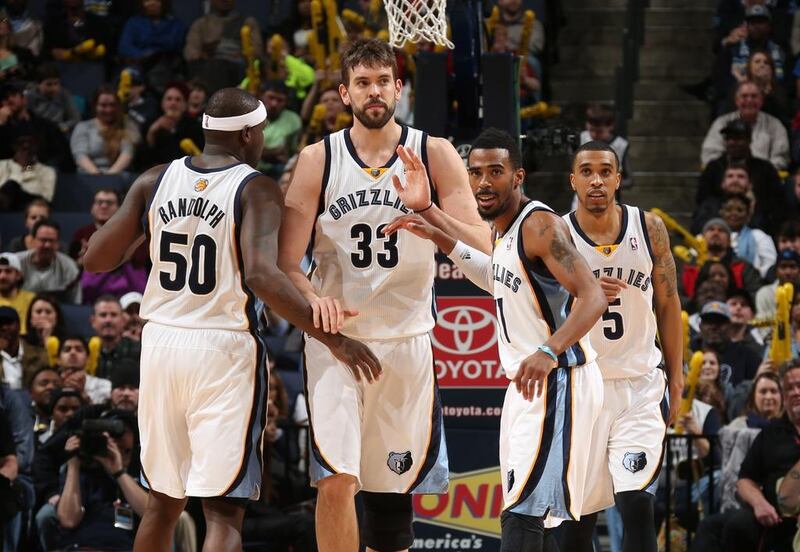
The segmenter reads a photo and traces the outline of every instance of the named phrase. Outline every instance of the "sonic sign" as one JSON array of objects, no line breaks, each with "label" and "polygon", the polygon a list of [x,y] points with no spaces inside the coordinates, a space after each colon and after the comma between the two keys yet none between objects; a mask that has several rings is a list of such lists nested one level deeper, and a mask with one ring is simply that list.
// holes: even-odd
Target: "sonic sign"
[{"label": "sonic sign", "polygon": [[468,297],[438,297],[437,323],[432,335],[436,371],[439,384],[441,388],[468,388],[507,387],[508,383],[498,359],[495,309],[491,298],[484,296],[472,296]]}]

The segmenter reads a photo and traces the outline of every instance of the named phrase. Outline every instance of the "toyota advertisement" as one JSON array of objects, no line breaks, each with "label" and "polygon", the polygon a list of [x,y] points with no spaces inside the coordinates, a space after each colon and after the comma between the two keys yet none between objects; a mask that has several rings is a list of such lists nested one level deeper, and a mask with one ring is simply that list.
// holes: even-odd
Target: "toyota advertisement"
[{"label": "toyota advertisement", "polygon": [[446,495],[414,496],[415,538],[411,550],[441,550],[454,551],[480,550],[491,552],[499,550],[502,491],[498,462],[500,416],[505,390],[508,384],[498,358],[495,310],[492,298],[466,280],[461,272],[445,257],[439,255],[436,285],[437,324],[432,334],[435,368],[441,394],[450,468],[450,492]]}]

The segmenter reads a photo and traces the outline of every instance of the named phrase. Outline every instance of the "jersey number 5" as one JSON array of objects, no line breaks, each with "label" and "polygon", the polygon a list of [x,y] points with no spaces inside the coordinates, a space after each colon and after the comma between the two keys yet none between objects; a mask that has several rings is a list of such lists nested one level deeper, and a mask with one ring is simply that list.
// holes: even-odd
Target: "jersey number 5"
[{"label": "jersey number 5", "polygon": [[608,307],[602,316],[602,320],[613,324],[611,325],[604,325],[603,332],[606,339],[611,340],[617,340],[621,338],[624,332],[622,315],[620,312],[612,311],[610,307],[620,306],[621,302],[620,298],[616,298],[613,302],[609,303]]},{"label": "jersey number 5", "polygon": [[385,269],[393,268],[398,264],[399,254],[397,246],[398,231],[388,236],[384,235],[383,230],[387,224],[378,225],[374,233],[376,247],[378,241],[382,241],[383,248],[373,255],[373,228],[369,225],[362,222],[351,227],[351,239],[356,240],[356,251],[351,254],[351,261],[354,267],[361,269],[370,268],[374,256],[378,265]]},{"label": "jersey number 5", "polygon": [[[197,295],[206,295],[212,292],[216,286],[216,259],[217,247],[215,242],[211,236],[204,234],[196,235],[191,246],[188,259],[180,250],[188,244],[188,234],[161,231],[159,262],[172,263],[175,271],[168,272],[163,270],[159,272],[159,280],[163,289],[170,291],[180,291],[188,284],[190,291]],[[173,245],[178,246],[178,251],[173,251]]]}]

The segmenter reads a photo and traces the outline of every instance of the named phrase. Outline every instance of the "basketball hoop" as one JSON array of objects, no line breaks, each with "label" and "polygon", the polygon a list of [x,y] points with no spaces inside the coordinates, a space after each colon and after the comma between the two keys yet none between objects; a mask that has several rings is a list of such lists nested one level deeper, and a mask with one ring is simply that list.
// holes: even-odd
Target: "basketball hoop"
[{"label": "basketball hoop", "polygon": [[447,0],[384,0],[389,26],[389,43],[394,47],[400,48],[408,41],[415,43],[422,41],[426,41],[453,49],[454,45],[447,37],[447,22],[445,10]]}]

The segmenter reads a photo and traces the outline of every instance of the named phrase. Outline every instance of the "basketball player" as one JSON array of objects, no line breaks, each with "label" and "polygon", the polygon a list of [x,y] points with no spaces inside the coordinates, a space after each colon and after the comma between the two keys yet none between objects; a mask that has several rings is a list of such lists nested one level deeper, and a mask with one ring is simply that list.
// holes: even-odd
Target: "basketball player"
[{"label": "basketball player", "polygon": [[[545,205],[527,198],[520,191],[525,175],[518,146],[511,136],[495,129],[487,129],[474,142],[468,158],[468,173],[481,217],[493,222],[496,238],[492,257],[472,248],[413,214],[396,219],[386,230],[388,234],[402,227],[421,237],[432,239],[475,284],[492,293],[496,304],[497,331],[501,363],[512,382],[507,391],[501,417],[500,460],[504,494],[501,549],[505,552],[537,552],[543,549],[544,518],[577,519],[582,511],[585,479],[590,457],[585,447],[602,404],[602,380],[594,352],[586,336],[607,305],[603,291],[574,246],[567,227],[561,218]],[[405,187],[399,182],[395,184],[403,192],[427,187],[425,172],[414,152],[404,151],[401,156],[408,170]]]},{"label": "basketball player", "polygon": [[[608,300],[608,306],[600,321],[593,327],[590,336],[604,380],[604,398],[603,409],[593,432],[590,456],[593,460],[587,479],[589,485],[580,522],[565,524],[561,549],[592,552],[591,539],[598,511],[616,504],[622,518],[624,529],[623,552],[655,552],[657,548],[654,520],[654,495],[661,464],[666,427],[675,417],[681,398],[683,378],[681,307],[676,289],[676,273],[666,228],[660,218],[634,207],[618,204],[614,198],[621,179],[617,154],[604,142],[592,141],[581,146],[575,155],[570,182],[578,200],[577,210],[564,216],[579,251],[600,281]],[[657,329],[663,354],[656,345]]]},{"label": "basketball player", "polygon": [[[364,509],[360,540],[373,551],[396,551],[408,548],[413,541],[411,493],[445,493],[448,486],[448,465],[429,332],[434,327],[432,291],[435,267],[433,244],[412,235],[385,235],[384,227],[399,214],[413,212],[460,233],[475,247],[490,250],[489,228],[478,218],[461,158],[446,140],[429,137],[422,132],[396,123],[393,116],[401,91],[392,47],[375,39],[355,41],[341,57],[342,81],[339,90],[343,101],[353,109],[354,125],[302,150],[286,199],[287,212],[281,228],[279,266],[290,276],[314,308],[315,323],[327,331],[341,333],[366,342],[380,360],[383,370],[380,381],[368,387],[359,382],[311,335],[305,342],[305,375],[310,416],[312,455],[310,461],[311,481],[318,489],[316,524],[319,550],[355,552],[360,545],[353,496],[362,490]],[[391,178],[403,178],[403,166],[396,151],[404,147],[423,158],[424,171],[430,172],[432,185],[416,195],[397,196]],[[299,266],[312,236],[313,272],[309,281]]]},{"label": "basketball player", "polygon": [[188,496],[202,497],[207,526],[204,551],[241,551],[240,529],[247,499],[258,499],[262,460],[262,436],[266,419],[266,386],[265,349],[256,332],[261,301],[322,343],[359,378],[376,379],[381,366],[366,346],[339,335],[327,334],[314,326],[310,306],[276,265],[277,234],[282,214],[282,196],[277,184],[254,169],[261,155],[267,113],[262,103],[240,89],[221,89],[210,98],[203,119],[205,145],[202,155],[184,158],[148,170],[134,182],[121,208],[90,240],[83,266],[93,272],[114,270],[144,240],[141,221],[145,221],[153,264],[141,308],[141,317],[148,320],[142,335],[141,379],[139,413],[142,471],[150,490],[147,508],[136,536],[136,552],[171,551],[171,535]]}]

